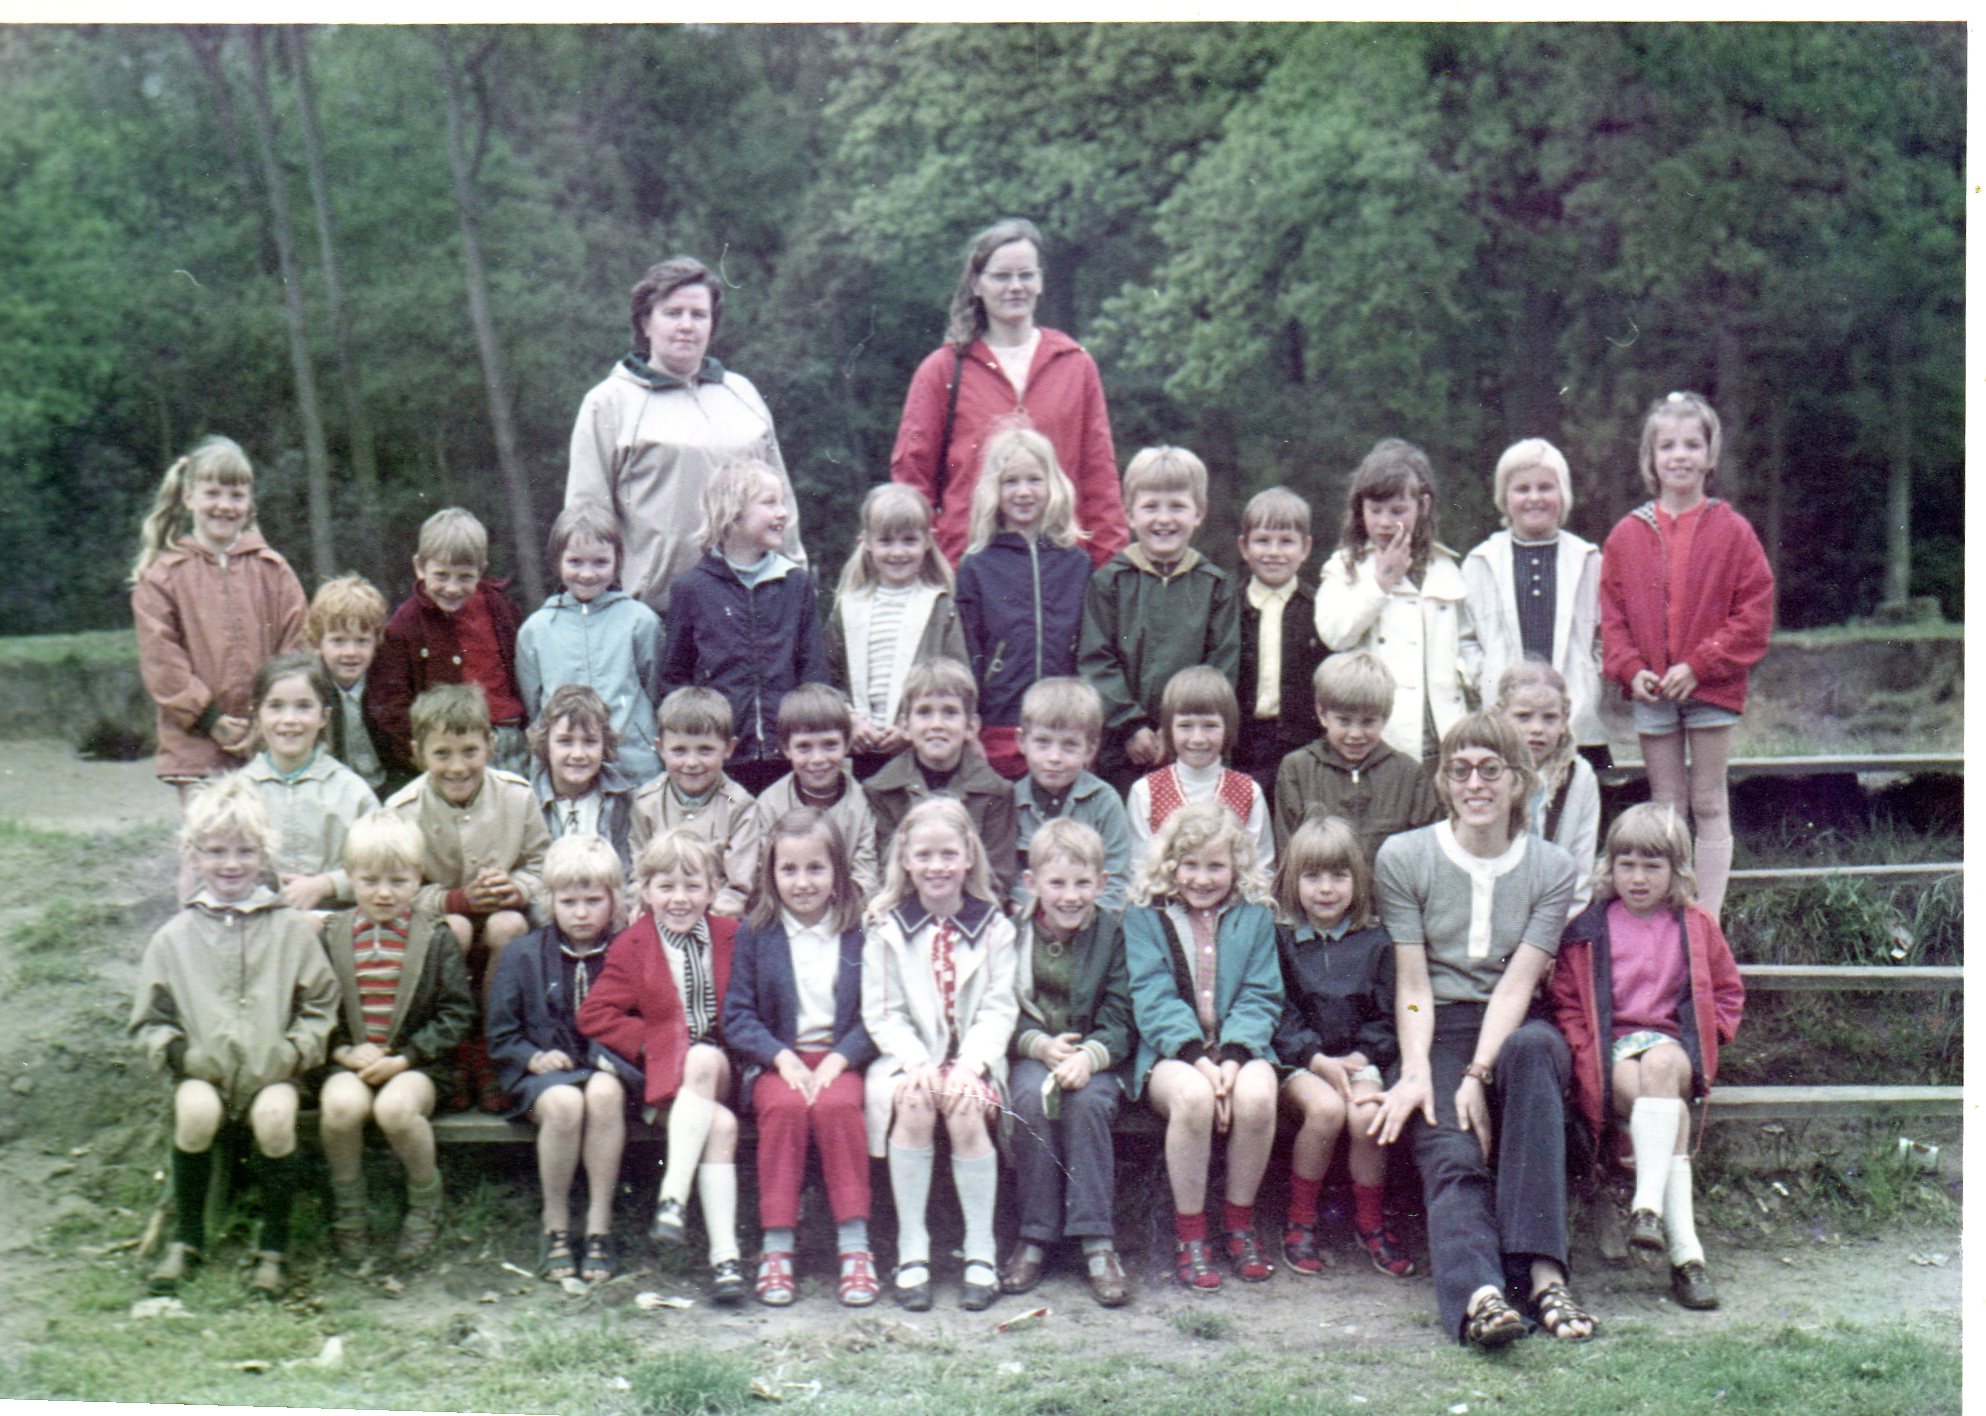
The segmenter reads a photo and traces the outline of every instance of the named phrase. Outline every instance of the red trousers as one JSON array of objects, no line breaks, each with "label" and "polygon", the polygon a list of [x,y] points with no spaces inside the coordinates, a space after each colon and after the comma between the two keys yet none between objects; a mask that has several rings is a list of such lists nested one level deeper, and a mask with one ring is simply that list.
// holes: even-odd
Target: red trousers
[{"label": "red trousers", "polygon": [[[836,1222],[869,1217],[871,1196],[864,1112],[864,1082],[860,1069],[849,1069],[834,1079],[809,1108],[803,1094],[793,1089],[772,1069],[756,1079],[752,1099],[758,1127],[757,1166],[761,1226],[768,1228],[791,1228],[797,1224],[798,1204],[810,1135],[819,1148],[830,1207]],[[817,1069],[827,1052],[798,1054],[809,1069]]]}]

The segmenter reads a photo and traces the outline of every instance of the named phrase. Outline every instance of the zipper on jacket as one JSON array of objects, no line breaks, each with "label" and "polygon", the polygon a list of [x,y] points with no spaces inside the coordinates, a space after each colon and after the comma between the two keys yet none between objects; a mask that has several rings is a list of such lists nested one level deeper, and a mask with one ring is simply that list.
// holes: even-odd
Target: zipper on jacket
[{"label": "zipper on jacket", "polygon": [[1034,656],[1035,662],[1034,681],[1038,682],[1043,676],[1042,644],[1044,635],[1041,584],[1039,566],[1037,537],[1028,540],[1033,586],[1034,638]]}]

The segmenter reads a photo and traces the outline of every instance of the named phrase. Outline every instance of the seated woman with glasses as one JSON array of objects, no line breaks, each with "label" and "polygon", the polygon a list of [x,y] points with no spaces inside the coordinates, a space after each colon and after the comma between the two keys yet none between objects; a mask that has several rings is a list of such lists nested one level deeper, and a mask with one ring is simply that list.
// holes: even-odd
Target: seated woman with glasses
[{"label": "seated woman with glasses", "polygon": [[1508,1299],[1517,1296],[1545,1332],[1567,1341],[1590,1338],[1596,1325],[1566,1290],[1565,1099],[1570,1077],[1570,1055],[1537,996],[1556,954],[1578,870],[1566,851],[1525,830],[1533,783],[1529,753],[1513,728],[1497,714],[1480,712],[1462,717],[1441,739],[1435,786],[1448,819],[1389,838],[1378,851],[1376,874],[1382,919],[1394,943],[1400,1070],[1369,1125],[1383,1145],[1408,1137],[1421,1175],[1440,1323],[1445,1332],[1480,1348],[1501,1347],[1527,1332],[1526,1320]]}]

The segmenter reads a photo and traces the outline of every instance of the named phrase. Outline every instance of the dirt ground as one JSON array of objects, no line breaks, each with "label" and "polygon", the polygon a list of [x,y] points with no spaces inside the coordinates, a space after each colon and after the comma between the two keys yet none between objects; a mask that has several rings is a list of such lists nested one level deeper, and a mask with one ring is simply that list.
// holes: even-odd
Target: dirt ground
[{"label": "dirt ground", "polygon": [[[999,1342],[993,1326],[1043,1304],[1053,1311],[1028,1341],[1051,1347],[1139,1355],[1177,1352],[1185,1314],[1216,1311],[1229,1319],[1232,1337],[1268,1349],[1309,1350],[1321,1345],[1379,1350],[1434,1342],[1432,1287],[1424,1277],[1399,1282],[1373,1271],[1341,1223],[1327,1230],[1335,1266],[1317,1281],[1282,1274],[1261,1287],[1232,1283],[1212,1300],[1178,1290],[1163,1267],[1164,1246],[1148,1233],[1119,1236],[1141,1285],[1129,1309],[1103,1313],[1067,1261],[1034,1295],[1002,1299],[984,1315],[957,1311],[957,1263],[939,1260],[936,1313],[908,1317],[885,1305],[860,1316],[838,1308],[825,1290],[826,1254],[803,1252],[803,1298],[794,1309],[717,1311],[702,1302],[696,1274],[664,1271],[645,1240],[624,1239],[627,1274],[577,1298],[513,1272],[534,1262],[535,1217],[521,1205],[508,1239],[449,1242],[395,1294],[383,1280],[346,1277],[307,1255],[298,1267],[303,1288],[329,1309],[344,1305],[454,1317],[498,1343],[519,1319],[633,1303],[642,1292],[692,1297],[693,1308],[655,1311],[657,1329],[721,1350],[764,1344],[798,1353],[887,1342]],[[1908,1324],[1936,1343],[1957,1345],[1960,1335],[1961,1235],[1955,1225],[1900,1229],[1871,1238],[1846,1237],[1783,1213],[1770,1231],[1736,1236],[1709,1223],[1703,1236],[1725,1300],[1718,1313],[1687,1313],[1668,1300],[1665,1265],[1604,1263],[1589,1240],[1575,1245],[1575,1289],[1612,1335],[1652,1332],[1681,1338],[1723,1330]],[[68,1187],[96,1159],[46,1144],[20,1127],[10,1108],[31,1088],[36,1065],[120,1065],[110,1013],[122,1013],[137,952],[136,937],[129,954],[100,968],[95,986],[51,1009],[44,988],[29,1002],[0,989],[0,1036],[10,1040],[0,1071],[0,1295],[0,1368],[43,1331],[45,1316],[30,1300],[43,1283],[86,1266],[121,1265],[136,1299],[142,1286],[133,1256],[77,1253],[45,1242],[49,1227],[86,1202]],[[150,776],[149,764],[82,763],[60,742],[0,742],[0,820],[82,834],[174,820],[174,795]],[[123,901],[143,920],[164,912],[170,863],[162,838],[154,858],[131,862]],[[1123,1154],[1135,1188],[1156,1186],[1155,1154],[1132,1147]],[[97,1147],[105,1153],[142,1135],[137,1121]],[[29,899],[0,899],[0,920],[20,919]],[[520,1147],[508,1173],[528,1178],[528,1156]],[[826,1223],[816,1214],[802,1233],[820,1236]],[[1276,1210],[1265,1202],[1262,1231],[1269,1233]],[[936,1233],[941,1257],[948,1237],[942,1219]]]}]

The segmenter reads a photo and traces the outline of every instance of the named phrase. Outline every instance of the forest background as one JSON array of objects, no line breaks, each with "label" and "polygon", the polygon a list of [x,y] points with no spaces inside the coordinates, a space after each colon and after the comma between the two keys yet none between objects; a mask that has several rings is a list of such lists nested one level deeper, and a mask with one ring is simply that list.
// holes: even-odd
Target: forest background
[{"label": "forest background", "polygon": [[1543,435],[1567,451],[1577,492],[1571,527],[1596,540],[1642,496],[1634,453],[1642,409],[1669,388],[1697,388],[1720,407],[1727,435],[1718,486],[1757,526],[1777,569],[1783,626],[1827,624],[1915,594],[1962,612],[1965,33],[1961,24],[1238,25],[497,27],[3,27],[0,39],[0,622],[10,634],[122,626],[138,523],[166,462],[206,432],[233,435],[256,462],[263,529],[311,584],[352,568],[403,596],[416,527],[437,506],[466,503],[491,524],[495,565],[528,608],[545,589],[541,541],[563,495],[568,438],[580,397],[628,346],[627,291],[650,261],[687,251],[719,267],[730,289],[712,353],[756,382],[774,411],[811,551],[832,577],[849,548],[861,492],[883,477],[909,373],[938,340],[964,240],[998,215],[1029,215],[1048,237],[1042,320],[1082,338],[1102,367],[1120,457],[1159,440],[1193,447],[1211,464],[1215,511],[1201,544],[1223,561],[1242,497],[1279,481],[1314,499],[1321,548],[1334,542],[1349,471],[1376,438],[1401,434],[1428,448],[1440,478],[1442,539],[1464,550],[1495,527],[1489,476],[1505,444]]}]

